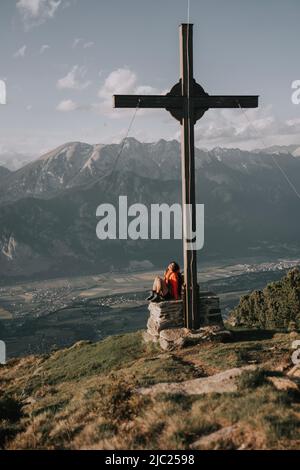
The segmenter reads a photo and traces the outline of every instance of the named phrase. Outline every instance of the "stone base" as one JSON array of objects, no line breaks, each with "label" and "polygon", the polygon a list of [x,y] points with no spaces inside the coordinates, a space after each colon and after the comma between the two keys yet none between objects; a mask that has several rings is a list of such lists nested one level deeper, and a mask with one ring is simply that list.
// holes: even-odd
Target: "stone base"
[{"label": "stone base", "polygon": [[148,332],[149,331],[144,331],[143,334],[143,339],[145,343],[157,343],[159,340],[159,335],[153,335]]},{"label": "stone base", "polygon": [[166,301],[158,303],[150,303],[148,308],[150,313],[147,325],[147,333],[143,334],[145,342],[155,342],[159,343],[162,349],[168,351],[184,347],[198,344],[205,341],[225,341],[230,338],[231,334],[225,329],[221,313],[219,302],[219,298],[213,292],[201,292],[199,296],[200,322],[200,328],[194,332],[184,327],[183,300],[173,301]]},{"label": "stone base", "polygon": [[183,305],[181,300],[177,301],[166,301],[158,303],[154,303],[150,302],[148,307],[149,313],[149,318],[147,324],[147,329],[149,334],[153,336],[159,336],[161,332],[166,329],[175,328],[179,328],[183,326]]},{"label": "stone base", "polygon": [[225,342],[231,340],[231,333],[223,327],[216,325],[199,328],[201,329],[194,331],[184,328],[176,328],[166,329],[160,332],[159,336],[155,336],[151,335],[147,332],[144,333],[144,341],[158,343],[163,351],[170,351],[187,347],[189,347],[206,342]]},{"label": "stone base", "polygon": [[200,320],[200,326],[213,325],[219,325],[223,326],[223,320],[220,307],[220,302],[218,296],[212,292],[200,292],[199,298]]},{"label": "stone base", "polygon": [[168,351],[176,349],[180,349],[184,347],[186,342],[186,339],[189,333],[189,330],[185,328],[171,328],[173,329],[168,329],[164,330],[160,333],[159,342],[161,349]]}]

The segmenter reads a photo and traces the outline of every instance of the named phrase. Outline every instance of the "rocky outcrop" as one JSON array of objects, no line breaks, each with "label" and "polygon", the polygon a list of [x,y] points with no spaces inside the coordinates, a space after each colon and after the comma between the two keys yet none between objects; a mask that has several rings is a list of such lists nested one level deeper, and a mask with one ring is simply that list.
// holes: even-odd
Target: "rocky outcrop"
[{"label": "rocky outcrop", "polygon": [[287,377],[283,377],[271,376],[269,378],[268,376],[268,381],[272,383],[272,384],[277,390],[284,391],[298,391],[299,389],[298,385],[294,381]]},{"label": "rocky outcrop", "polygon": [[226,442],[231,441],[236,432],[239,432],[239,425],[231,425],[233,426],[228,426],[220,429],[208,435],[202,437],[191,445],[190,448],[194,450],[211,449],[218,449],[220,444]]},{"label": "rocky outcrop", "polygon": [[171,394],[196,395],[211,393],[231,393],[237,391],[237,378],[245,371],[253,371],[258,367],[254,365],[250,365],[239,368],[230,369],[211,376],[210,377],[198,378],[182,382],[170,383],[160,383],[151,387],[141,388],[137,391],[144,395],[154,395],[162,393]]}]

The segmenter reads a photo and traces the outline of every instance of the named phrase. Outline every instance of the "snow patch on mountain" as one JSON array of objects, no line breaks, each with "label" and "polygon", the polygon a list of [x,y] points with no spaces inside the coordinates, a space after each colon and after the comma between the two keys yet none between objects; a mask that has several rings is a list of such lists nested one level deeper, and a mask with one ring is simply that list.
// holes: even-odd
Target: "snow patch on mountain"
[{"label": "snow patch on mountain", "polygon": [[96,144],[98,145],[94,145],[93,148],[92,153],[90,157],[83,166],[81,171],[86,169],[90,170],[91,173],[94,168],[95,162],[96,162],[100,159],[101,153],[101,149],[106,146],[102,145],[104,144]]},{"label": "snow patch on mountain", "polygon": [[0,250],[1,254],[9,260],[12,261],[14,258],[16,250],[17,244],[17,243],[13,236],[11,234],[9,237],[3,240],[0,244]]},{"label": "snow patch on mountain", "polygon": [[293,151],[293,156],[296,157],[300,157],[300,147],[299,147]]}]

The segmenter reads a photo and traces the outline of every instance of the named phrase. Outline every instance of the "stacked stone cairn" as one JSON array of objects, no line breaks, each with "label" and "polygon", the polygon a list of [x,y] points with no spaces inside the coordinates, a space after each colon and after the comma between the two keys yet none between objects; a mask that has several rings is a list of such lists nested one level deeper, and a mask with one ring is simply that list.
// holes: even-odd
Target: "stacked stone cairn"
[{"label": "stacked stone cairn", "polygon": [[175,328],[183,328],[183,305],[181,300],[179,301],[170,301],[155,303],[150,302],[148,309],[149,309],[150,315],[147,324],[147,331],[150,336],[152,336],[154,341],[158,340],[160,336],[161,331],[168,329]]},{"label": "stacked stone cairn", "polygon": [[201,325],[199,329],[192,331],[184,327],[183,304],[182,300],[176,301],[165,301],[158,303],[154,303],[150,302],[148,308],[150,313],[147,325],[147,331],[144,335],[145,342],[158,342],[163,350],[169,351],[187,346],[191,346],[206,341],[224,341],[230,339],[230,333],[225,329],[219,304],[219,299],[214,293],[208,292],[202,292],[200,296]]},{"label": "stacked stone cairn", "polygon": [[199,300],[202,323],[203,326],[208,325],[219,325],[224,326],[220,306],[220,301],[218,296],[212,292],[200,292]]}]

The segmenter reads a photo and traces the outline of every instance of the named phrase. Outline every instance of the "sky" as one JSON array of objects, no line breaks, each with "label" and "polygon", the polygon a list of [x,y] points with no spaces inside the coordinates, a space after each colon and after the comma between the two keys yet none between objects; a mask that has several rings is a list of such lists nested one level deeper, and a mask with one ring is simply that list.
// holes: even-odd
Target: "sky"
[{"label": "sky", "polygon": [[[188,21],[188,0],[0,0],[0,80],[5,81],[7,90],[7,105],[0,105],[0,152],[17,152],[36,156],[68,141],[82,141],[94,144],[120,142],[126,135],[134,110],[115,110],[112,106],[112,94],[150,93],[159,94],[168,92],[179,79],[179,25]],[[209,110],[197,124],[195,131],[197,147],[237,147],[249,149],[273,145],[300,144],[300,106],[292,103],[292,82],[300,79],[299,56],[299,28],[300,0],[190,0],[189,19],[194,25],[194,76],[209,94],[260,94],[260,105],[258,110]],[[164,110],[138,110],[129,135],[141,141],[153,142],[162,139],[180,139],[180,124]]]}]

